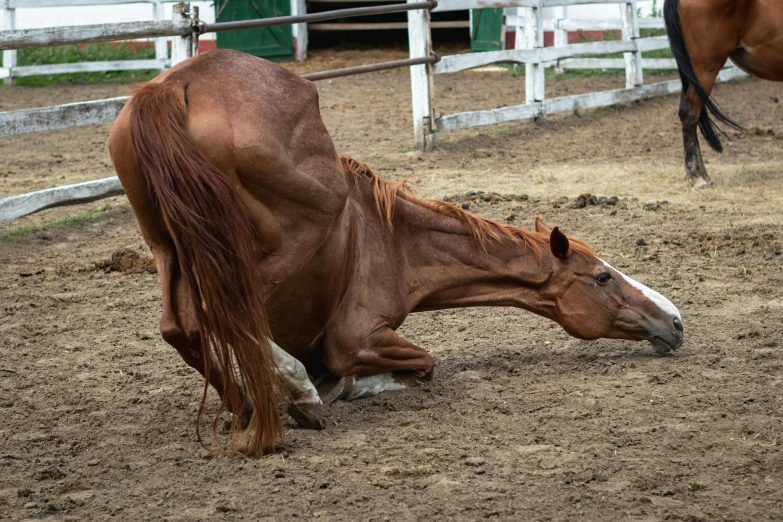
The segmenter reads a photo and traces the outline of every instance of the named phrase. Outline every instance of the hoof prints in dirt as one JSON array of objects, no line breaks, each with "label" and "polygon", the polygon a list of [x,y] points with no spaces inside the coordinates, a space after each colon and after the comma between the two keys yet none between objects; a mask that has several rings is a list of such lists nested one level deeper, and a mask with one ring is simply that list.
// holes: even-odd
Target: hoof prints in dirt
[{"label": "hoof prints in dirt", "polygon": [[148,257],[141,257],[136,251],[129,249],[122,249],[112,253],[111,259],[106,260],[94,263],[96,271],[101,271],[108,273],[115,271],[126,274],[135,273],[133,274],[146,273],[155,274],[157,271],[153,259]]}]

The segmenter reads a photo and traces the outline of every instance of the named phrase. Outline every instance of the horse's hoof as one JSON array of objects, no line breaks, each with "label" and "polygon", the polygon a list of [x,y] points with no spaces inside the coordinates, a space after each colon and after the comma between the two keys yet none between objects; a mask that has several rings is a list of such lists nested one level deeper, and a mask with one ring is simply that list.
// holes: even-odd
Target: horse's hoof
[{"label": "horse's hoof", "polygon": [[709,188],[714,185],[714,181],[700,177],[691,179],[692,187],[697,190]]},{"label": "horse's hoof", "polygon": [[339,379],[337,383],[329,392],[321,396],[324,403],[330,404],[338,400],[346,400],[351,394],[355,387],[355,376],[347,376]]},{"label": "horse's hoof", "polygon": [[326,427],[323,419],[324,413],[322,404],[314,403],[290,403],[286,412],[294,419],[298,426],[304,429],[322,430]]}]

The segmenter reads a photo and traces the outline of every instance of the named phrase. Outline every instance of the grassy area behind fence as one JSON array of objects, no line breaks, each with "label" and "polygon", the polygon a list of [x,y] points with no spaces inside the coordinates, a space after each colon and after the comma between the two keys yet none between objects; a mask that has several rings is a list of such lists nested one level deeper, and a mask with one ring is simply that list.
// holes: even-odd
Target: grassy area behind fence
[{"label": "grassy area behind fence", "polygon": [[[121,42],[117,43],[108,43],[37,48],[19,50],[17,54],[17,65],[21,66],[98,61],[113,61],[155,58],[154,44],[150,42]],[[157,74],[157,70],[136,70],[132,71],[115,71],[74,73],[23,77],[15,79],[18,85],[31,86],[43,86],[58,83],[90,83],[107,81],[126,82],[141,82],[149,80]]]}]

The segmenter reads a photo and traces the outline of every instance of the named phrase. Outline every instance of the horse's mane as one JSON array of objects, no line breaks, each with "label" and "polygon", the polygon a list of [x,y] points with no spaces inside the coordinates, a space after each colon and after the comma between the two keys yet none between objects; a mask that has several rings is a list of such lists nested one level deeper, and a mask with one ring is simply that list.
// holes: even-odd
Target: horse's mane
[{"label": "horse's mane", "polygon": [[[443,215],[457,219],[463,224],[478,249],[485,250],[488,243],[505,239],[523,242],[539,259],[542,255],[542,245],[548,245],[550,235],[531,231],[508,225],[470,213],[446,202],[424,199],[415,196],[407,185],[408,177],[399,182],[391,182],[383,179],[377,175],[364,163],[346,156],[340,156],[345,171],[351,174],[357,182],[362,179],[372,184],[376,210],[386,226],[391,228],[396,200],[400,198],[431,210]],[[570,249],[581,255],[596,256],[595,252],[582,241],[569,238]]]}]

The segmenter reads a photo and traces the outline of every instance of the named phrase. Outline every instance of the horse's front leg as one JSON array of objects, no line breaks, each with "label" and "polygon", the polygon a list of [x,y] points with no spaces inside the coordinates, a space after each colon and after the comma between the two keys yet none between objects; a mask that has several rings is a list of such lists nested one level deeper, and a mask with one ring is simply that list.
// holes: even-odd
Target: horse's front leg
[{"label": "horse's front leg", "polygon": [[689,181],[693,187],[697,189],[707,187],[713,183],[710,178],[703,163],[697,132],[698,123],[704,109],[704,104],[691,86],[682,92],[679,110],[679,116],[681,120],[685,160],[685,166]]},{"label": "horse's front leg", "polygon": [[369,335],[363,342],[344,341],[327,343],[324,362],[331,373],[340,378],[336,385],[323,397],[325,402],[344,400],[348,401],[375,396],[385,391],[401,390],[431,379],[434,371],[434,361],[428,352],[401,337],[389,327],[384,327]]}]

